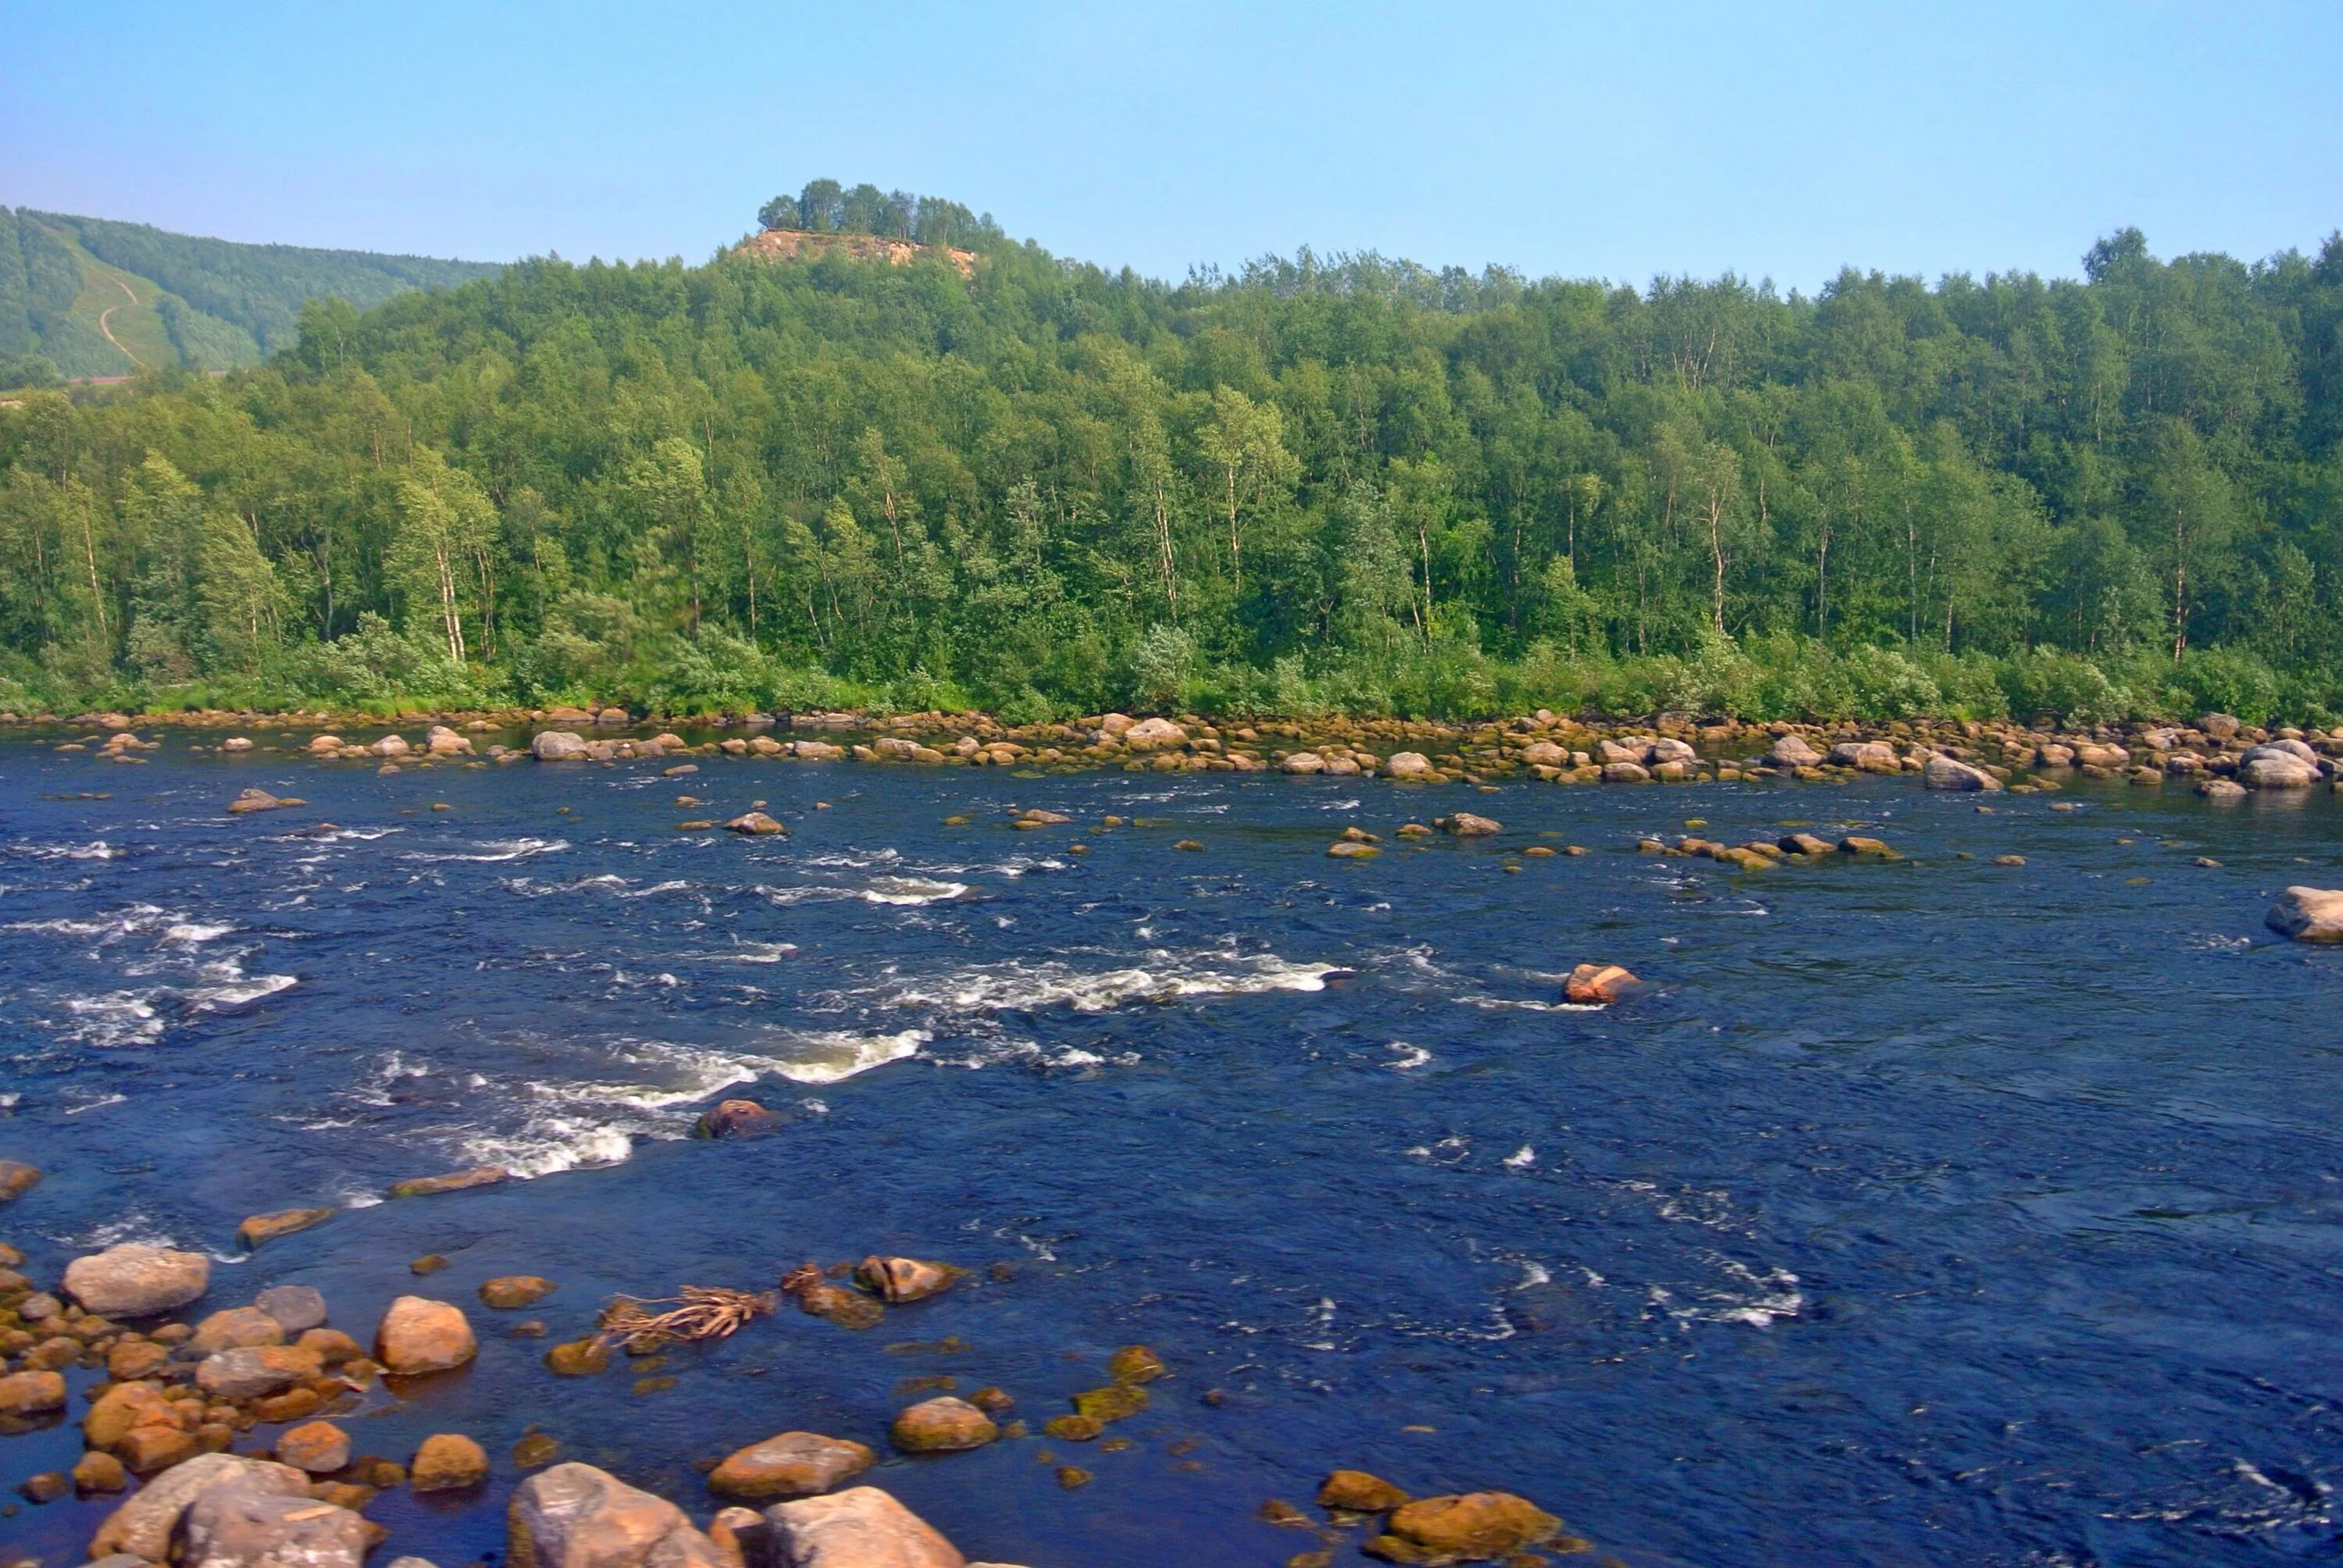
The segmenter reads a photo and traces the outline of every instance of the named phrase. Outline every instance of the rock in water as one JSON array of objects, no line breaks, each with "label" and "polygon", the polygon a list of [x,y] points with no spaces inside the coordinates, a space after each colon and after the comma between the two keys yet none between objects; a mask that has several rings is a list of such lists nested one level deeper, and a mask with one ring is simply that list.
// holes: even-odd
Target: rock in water
[{"label": "rock in water", "polygon": [[378,1328],[375,1358],[389,1373],[417,1374],[449,1370],[468,1363],[477,1353],[477,1341],[461,1310],[452,1304],[413,1296],[401,1296],[393,1302]]},{"label": "rock in water", "polygon": [[111,1319],[143,1317],[181,1307],[200,1298],[207,1288],[209,1262],[203,1255],[148,1244],[126,1243],[72,1261],[65,1271],[64,1286],[88,1312]]},{"label": "rock in water", "polygon": [[779,821],[762,811],[753,810],[726,821],[723,825],[728,830],[749,836],[786,835],[787,829]]},{"label": "rock in water", "polygon": [[65,1408],[67,1399],[67,1387],[61,1374],[52,1370],[35,1370],[0,1375],[0,1416],[30,1416]]},{"label": "rock in water", "polygon": [[1472,813],[1461,811],[1437,819],[1434,824],[1453,835],[1461,837],[1491,836],[1502,832],[1502,824],[1493,819]]},{"label": "rock in water", "polygon": [[811,1495],[827,1492],[868,1468],[875,1459],[871,1450],[861,1443],[805,1432],[789,1432],[742,1449],[727,1457],[709,1477],[709,1488],[719,1495],[753,1501]]},{"label": "rock in water", "polygon": [[1580,963],[1566,979],[1564,986],[1565,1000],[1581,1005],[1607,1005],[1640,987],[1642,982],[1632,972],[1618,965]]},{"label": "rock in water", "polygon": [[1513,1494],[1487,1492],[1426,1498],[1407,1503],[1393,1513],[1389,1522],[1391,1534],[1443,1561],[1502,1558],[1552,1539],[1561,1532],[1562,1521]]},{"label": "rock in water", "polygon": [[883,1491],[865,1485],[830,1495],[773,1505],[765,1512],[772,1543],[784,1568],[966,1568],[965,1559],[945,1538]]},{"label": "rock in water", "polygon": [[855,1282],[890,1304],[900,1304],[922,1300],[949,1289],[963,1271],[950,1265],[920,1260],[874,1256],[866,1257],[855,1269]]},{"label": "rock in water", "polygon": [[568,1461],[529,1476],[516,1490],[508,1511],[508,1562],[511,1568],[729,1568],[721,1555],[673,1503],[624,1483],[598,1468]]},{"label": "rock in water", "polygon": [[1791,732],[1777,738],[1764,756],[1764,760],[1769,765],[1779,768],[1814,767],[1824,759],[1803,737]]},{"label": "rock in water", "polygon": [[256,1298],[254,1305],[278,1322],[288,1336],[297,1337],[324,1325],[327,1319],[327,1304],[321,1293],[313,1287],[299,1285],[279,1285],[264,1290]]},{"label": "rock in water", "polygon": [[478,1295],[483,1304],[496,1310],[517,1310],[532,1305],[558,1288],[555,1282],[537,1276],[507,1276],[487,1281],[479,1287]]},{"label": "rock in water", "polygon": [[530,749],[538,761],[561,761],[585,759],[588,755],[587,744],[581,737],[573,731],[562,730],[547,730],[537,733],[532,739]]},{"label": "rock in water", "polygon": [[1434,771],[1429,758],[1423,753],[1404,750],[1393,753],[1383,764],[1383,773],[1392,779],[1420,779]]},{"label": "rock in water", "polygon": [[210,1314],[196,1328],[187,1342],[190,1351],[196,1355],[207,1355],[230,1349],[281,1344],[287,1339],[283,1323],[257,1306],[229,1309]]},{"label": "rock in water", "polygon": [[912,1406],[899,1413],[890,1426],[890,1438],[898,1447],[912,1452],[938,1452],[965,1451],[984,1446],[999,1437],[1001,1429],[984,1412],[967,1402],[953,1396],[941,1396]]},{"label": "rock in water", "polygon": [[409,1484],[415,1493],[461,1490],[479,1484],[489,1473],[489,1462],[483,1448],[470,1437],[458,1433],[437,1433],[425,1439],[415,1455],[409,1470]]},{"label": "rock in water", "polygon": [[307,1500],[311,1480],[305,1473],[286,1465],[226,1453],[201,1454],[160,1474],[118,1507],[99,1528],[90,1544],[89,1554],[93,1561],[123,1553],[156,1563],[163,1562],[179,1521],[196,1497],[214,1486],[240,1480],[247,1488]]},{"label": "rock in water", "polygon": [[2288,887],[2266,915],[2267,927],[2297,941],[2321,944],[2343,943],[2343,890],[2323,890],[2303,886]]},{"label": "rock in water", "polygon": [[36,1167],[12,1160],[0,1160],[0,1202],[10,1201],[21,1196],[40,1181],[42,1173]]},{"label": "rock in water", "polygon": [[1151,718],[1139,721],[1124,731],[1121,739],[1126,746],[1133,749],[1151,749],[1178,747],[1185,744],[1188,739],[1185,730],[1176,723],[1161,718]]},{"label": "rock in water", "polygon": [[783,1118],[757,1101],[742,1099],[728,1099],[701,1115],[694,1125],[692,1137],[709,1139],[757,1137],[777,1131],[783,1125]]},{"label": "rock in water", "polygon": [[254,788],[243,791],[225,808],[228,813],[240,815],[278,809],[284,802],[265,790]]},{"label": "rock in water", "polygon": [[1351,1470],[1333,1471],[1319,1489],[1316,1500],[1322,1508],[1361,1513],[1383,1513],[1403,1507],[1411,1501],[1410,1494],[1392,1483],[1368,1473]]},{"label": "rock in water", "polygon": [[196,1384],[203,1392],[216,1399],[232,1402],[261,1398],[280,1392],[322,1374],[323,1357],[313,1350],[278,1345],[233,1348],[209,1356],[196,1369]]},{"label": "rock in water", "polygon": [[195,1498],[185,1513],[180,1568],[359,1568],[368,1543],[366,1521],[347,1508],[275,1493],[241,1479],[212,1485]]},{"label": "rock in water", "polygon": [[330,1208],[318,1207],[291,1209],[250,1216],[240,1223],[237,1233],[238,1241],[248,1249],[256,1248],[268,1241],[316,1226],[334,1217],[339,1211]]},{"label": "rock in water", "polygon": [[1999,780],[1981,769],[1956,759],[1940,754],[1931,757],[1921,771],[1924,788],[1933,790],[1972,791],[1997,790],[2002,788]]},{"label": "rock in water", "polygon": [[351,1441],[347,1432],[329,1421],[312,1421],[287,1431],[278,1438],[276,1448],[277,1460],[317,1476],[342,1469],[351,1459]]},{"label": "rock in water", "polygon": [[437,1176],[402,1180],[393,1184],[388,1194],[394,1199],[442,1193],[500,1183],[509,1179],[509,1172],[502,1167],[487,1167]]}]

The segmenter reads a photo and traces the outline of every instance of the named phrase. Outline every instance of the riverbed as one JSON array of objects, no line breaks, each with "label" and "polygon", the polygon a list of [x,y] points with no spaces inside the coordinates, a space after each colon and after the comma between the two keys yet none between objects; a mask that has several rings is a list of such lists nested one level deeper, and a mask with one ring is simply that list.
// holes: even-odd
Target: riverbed
[{"label": "riverbed", "polygon": [[[2232,805],[2117,782],[2023,796],[1923,793],[1910,779],[1647,787],[1440,786],[1246,774],[1051,773],[731,760],[401,769],[313,763],[287,750],[196,755],[172,734],[136,766],[15,739],[0,746],[0,1152],[47,1172],[0,1221],[38,1281],[103,1243],[166,1239],[215,1257],[209,1307],[283,1282],[315,1284],[361,1341],[396,1294],[462,1302],[483,1340],[478,1363],[344,1417],[360,1452],[404,1460],[431,1431],[468,1431],[498,1462],[488,1491],[451,1503],[388,1492],[369,1510],[399,1552],[458,1565],[499,1551],[514,1443],[535,1432],[708,1517],[699,1463],[789,1428],[871,1442],[921,1379],[1008,1389],[1036,1431],[1124,1344],[1149,1344],[1172,1369],[1116,1450],[1031,1437],[870,1473],[972,1556],[1047,1568],[1279,1563],[1317,1543],[1255,1516],[1265,1499],[1304,1503],[1331,1467],[1369,1469],[1417,1493],[1494,1487],[1528,1496],[1625,1563],[2211,1564],[2335,1554],[2343,1394],[2343,953],[2288,945],[2260,925],[2283,886],[2343,884],[2343,800],[2274,790]],[[720,1344],[588,1379],[555,1378],[538,1359],[617,1292],[659,1298],[688,1283],[769,1290],[790,1267],[879,1252],[942,1259],[973,1273],[860,1334],[785,1308]],[[1644,835],[1741,841],[1803,830],[1880,837],[1905,858],[1785,864],[1760,872],[1634,850]],[[111,1500],[24,1506],[0,1540],[73,1563]],[[688,1140],[695,1117],[727,1095],[759,1099],[789,1124],[755,1141]],[[79,1437],[71,1424],[0,1441],[0,1484],[72,1464]],[[1625,964],[1647,987],[1607,1009],[1564,1003],[1561,980],[1585,960]],[[315,1203],[337,1218],[247,1253],[233,1239],[245,1215]],[[397,1180],[489,1164],[520,1178],[477,1191],[384,1201]],[[560,1282],[527,1314],[480,1307],[479,1282],[521,1272]],[[1394,829],[1463,809],[1501,821],[1494,838],[1399,839]],[[764,804],[787,839],[677,829]],[[253,786],[307,804],[240,818],[222,808]],[[1338,861],[1324,851],[1348,826],[1378,835],[1383,854]],[[1015,829],[1029,807],[1071,821]]]}]

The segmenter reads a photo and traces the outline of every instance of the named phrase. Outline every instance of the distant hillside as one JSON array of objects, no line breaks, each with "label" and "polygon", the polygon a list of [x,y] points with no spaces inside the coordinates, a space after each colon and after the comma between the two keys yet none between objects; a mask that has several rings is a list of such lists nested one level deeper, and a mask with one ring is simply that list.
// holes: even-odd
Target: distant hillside
[{"label": "distant hillside", "polygon": [[498,265],[275,245],[253,245],[173,234],[148,226],[0,206],[0,385],[42,378],[35,356],[66,378],[124,375],[144,367],[172,363],[217,368],[253,364],[295,341],[300,307],[312,297],[339,297],[364,310],[409,288],[447,286],[498,272]]}]

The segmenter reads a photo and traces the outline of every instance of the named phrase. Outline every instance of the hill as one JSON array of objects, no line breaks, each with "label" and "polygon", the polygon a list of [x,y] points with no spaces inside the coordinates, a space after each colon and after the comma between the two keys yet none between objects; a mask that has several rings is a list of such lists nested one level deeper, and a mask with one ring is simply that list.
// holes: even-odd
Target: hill
[{"label": "hill", "polygon": [[[534,259],[463,289],[399,292],[371,310],[314,300],[297,344],[256,371],[0,407],[0,707],[241,695],[241,702],[601,698],[671,712],[859,700],[1042,716],[1130,704],[1214,712],[1724,711],[1753,716],[2237,714],[2343,719],[2343,236],[2252,263],[2212,253],[2159,258],[2133,229],[2096,245],[2076,277],[1841,275],[1813,297],[1725,277],[1626,286],[1304,255],[1166,283],[993,240],[963,268],[932,248],[897,254],[845,197],[817,206],[816,258],[584,266]],[[85,262],[68,325],[104,299]]]},{"label": "hill", "polygon": [[144,225],[0,206],[0,377],[15,382],[34,377],[25,360],[36,355],[66,378],[111,377],[170,364],[216,369],[251,365],[296,341],[300,307],[312,298],[337,298],[367,309],[407,289],[447,286],[499,271],[498,265],[277,245],[253,245],[173,234]]}]

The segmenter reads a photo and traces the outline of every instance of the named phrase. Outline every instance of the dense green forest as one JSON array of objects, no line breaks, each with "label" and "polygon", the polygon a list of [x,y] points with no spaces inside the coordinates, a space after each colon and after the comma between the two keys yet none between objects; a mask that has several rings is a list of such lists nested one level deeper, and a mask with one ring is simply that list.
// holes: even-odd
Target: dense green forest
[{"label": "dense green forest", "polygon": [[48,384],[65,377],[123,376],[146,364],[222,368],[252,365],[297,341],[298,311],[312,297],[336,297],[367,309],[406,289],[449,286],[498,271],[495,265],[274,245],[252,245],[172,234],[147,226],[0,206],[0,387]]},{"label": "dense green forest", "polygon": [[577,266],[542,259],[448,290],[306,306],[293,347],[222,381],[166,375],[105,393],[23,395],[0,417],[0,704],[468,704],[596,697],[673,712],[842,702],[986,708],[1020,719],[1109,708],[1470,714],[1534,708],[1888,717],[1926,711],[2089,719],[2206,709],[2335,720],[2343,690],[2343,238],[2250,265],[2214,254],[2160,260],[2129,230],[2095,246],[2079,278],[1840,276],[1813,297],[1725,277],[1630,286],[1303,255],[1166,283],[996,242],[967,281],[940,258]]},{"label": "dense green forest", "polygon": [[1005,236],[990,212],[980,216],[964,205],[940,197],[914,196],[905,191],[883,192],[867,182],[850,188],[826,176],[809,182],[798,196],[778,195],[758,211],[761,228],[872,235],[917,244],[986,250],[1005,243]]}]

